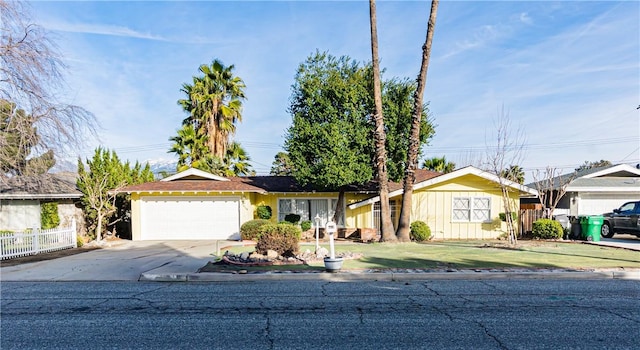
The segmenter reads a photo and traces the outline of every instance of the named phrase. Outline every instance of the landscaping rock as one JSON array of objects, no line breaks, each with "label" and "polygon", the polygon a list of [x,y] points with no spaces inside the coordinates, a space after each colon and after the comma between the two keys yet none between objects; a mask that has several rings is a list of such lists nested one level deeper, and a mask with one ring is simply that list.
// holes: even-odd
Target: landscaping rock
[{"label": "landscaping rock", "polygon": [[271,259],[275,259],[279,257],[279,253],[275,251],[271,250],[267,250],[267,255],[266,253],[267,258]]}]

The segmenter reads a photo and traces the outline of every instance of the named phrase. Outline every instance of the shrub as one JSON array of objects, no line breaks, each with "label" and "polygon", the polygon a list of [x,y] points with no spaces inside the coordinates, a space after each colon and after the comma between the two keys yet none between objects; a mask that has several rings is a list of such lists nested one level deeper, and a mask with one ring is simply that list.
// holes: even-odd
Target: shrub
[{"label": "shrub", "polygon": [[261,205],[257,207],[256,212],[258,219],[268,220],[271,219],[272,215],[272,210],[270,206],[265,205]]},{"label": "shrub", "polygon": [[76,235],[77,239],[77,247],[82,247],[84,245],[84,241],[82,237],[80,235]]},{"label": "shrub", "polygon": [[262,219],[251,220],[246,222],[241,226],[240,230],[241,240],[257,240],[259,237],[261,227],[265,225],[270,223],[270,221]]},{"label": "shrub", "polygon": [[300,220],[301,216],[300,215],[291,213],[292,214],[289,214],[285,215],[284,220],[293,224],[297,224]]},{"label": "shrub", "polygon": [[[504,213],[499,213],[499,217],[501,221],[506,222],[506,214]],[[517,221],[517,213],[515,212],[511,212],[512,221],[515,222]]]},{"label": "shrub", "polygon": [[431,235],[431,231],[428,225],[422,221],[413,221],[410,226],[410,235],[412,240],[419,242],[425,241],[430,239]]},{"label": "shrub", "polygon": [[563,237],[564,231],[562,225],[558,221],[549,219],[539,219],[533,223],[532,228],[532,234],[534,238],[543,239],[559,239]]},{"label": "shrub", "polygon": [[60,224],[60,220],[58,212],[58,203],[54,202],[41,203],[41,229],[49,229],[56,228]]},{"label": "shrub", "polygon": [[311,229],[312,225],[311,221],[307,220],[303,221],[302,221],[300,225],[303,232],[304,231],[309,231],[307,230]]},{"label": "shrub", "polygon": [[269,249],[277,252],[282,256],[295,256],[298,252],[301,235],[301,231],[299,227],[289,224],[268,224],[261,227],[258,241],[255,248],[257,253],[265,255]]}]

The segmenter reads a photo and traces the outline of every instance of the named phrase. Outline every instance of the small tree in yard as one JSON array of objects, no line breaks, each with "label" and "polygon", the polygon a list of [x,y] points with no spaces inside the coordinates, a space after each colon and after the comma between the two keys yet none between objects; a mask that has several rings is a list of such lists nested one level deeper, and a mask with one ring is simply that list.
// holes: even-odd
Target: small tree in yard
[{"label": "small tree in yard", "polygon": [[550,219],[553,217],[553,213],[559,202],[566,192],[568,185],[576,178],[576,173],[564,175],[560,171],[555,168],[547,167],[543,173],[536,171],[533,175],[535,187],[538,192],[538,197],[544,211],[544,217]]},{"label": "small tree in yard", "polygon": [[95,230],[95,237],[99,242],[102,238],[102,233],[108,225],[112,225],[122,219],[125,215],[118,215],[115,220],[111,220],[127,200],[122,200],[119,206],[117,200],[117,191],[126,185],[146,182],[154,180],[148,164],[143,168],[137,163],[132,169],[128,162],[122,163],[113,151],[97,148],[91,161],[86,159],[87,167],[79,158],[78,163],[78,175],[77,186],[83,194],[81,201],[84,205],[85,217],[89,228]]},{"label": "small tree in yard", "polygon": [[491,172],[497,175],[502,197],[502,203],[505,214],[509,243],[513,245],[517,244],[516,227],[516,223],[511,214],[518,209],[517,203],[511,199],[513,181],[501,175],[505,175],[505,169],[512,169],[516,167],[512,164],[518,164],[521,160],[524,143],[524,136],[521,130],[517,129],[514,134],[511,125],[509,115],[505,112],[503,107],[495,124],[496,128],[496,142],[495,146],[487,146],[487,166]]}]

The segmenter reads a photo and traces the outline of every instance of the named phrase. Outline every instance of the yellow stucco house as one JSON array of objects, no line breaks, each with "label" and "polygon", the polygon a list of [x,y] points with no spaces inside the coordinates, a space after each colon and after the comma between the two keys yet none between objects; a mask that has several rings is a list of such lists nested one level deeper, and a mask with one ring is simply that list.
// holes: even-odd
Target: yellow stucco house
[{"label": "yellow stucco house", "polygon": [[[282,221],[287,214],[294,213],[300,215],[302,220],[314,221],[318,216],[322,227],[333,215],[339,192],[317,191],[310,187],[298,185],[292,177],[272,176],[238,177],[227,178],[217,176],[195,169],[190,169],[159,181],[129,186],[120,191],[131,194],[132,208],[132,240],[219,239],[240,239],[239,228],[245,222],[255,218],[256,207],[266,205],[272,208],[272,222]],[[466,167],[447,174],[421,170],[417,170],[410,221],[422,220],[429,225],[435,239],[472,239],[494,238],[502,234],[501,225],[498,216],[502,209],[502,200],[498,177],[473,167]],[[379,200],[374,184],[358,186],[352,186],[345,191],[344,217],[340,218],[338,226],[344,228],[376,229],[379,225]],[[507,180],[501,180],[509,186],[511,199],[517,206],[520,196],[536,196],[535,190]],[[402,193],[401,184],[390,183],[390,201],[393,219],[396,224]]]}]

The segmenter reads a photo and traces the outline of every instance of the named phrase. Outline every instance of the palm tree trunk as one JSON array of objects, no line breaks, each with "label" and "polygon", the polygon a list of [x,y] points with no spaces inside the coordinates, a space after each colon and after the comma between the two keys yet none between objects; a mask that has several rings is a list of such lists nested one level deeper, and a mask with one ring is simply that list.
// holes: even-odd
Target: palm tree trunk
[{"label": "palm tree trunk", "polygon": [[381,212],[381,241],[396,241],[397,239],[393,230],[388,194],[388,176],[386,166],[386,137],[382,107],[381,84],[378,49],[377,26],[376,9],[375,0],[370,0],[370,17],[371,39],[372,55],[373,75],[374,101],[375,107],[374,116],[375,130],[374,128],[375,150],[376,157],[375,159],[377,174]]},{"label": "palm tree trunk", "polygon": [[415,170],[417,166],[417,160],[420,142],[419,137],[422,112],[423,98],[427,77],[427,73],[437,12],[439,0],[432,0],[430,16],[428,22],[426,40],[423,46],[422,62],[420,72],[417,81],[417,86],[414,97],[414,105],[409,142],[409,147],[403,185],[403,195],[398,228],[396,234],[399,240],[403,242],[410,242],[410,214],[412,203],[413,185],[415,181]]}]

